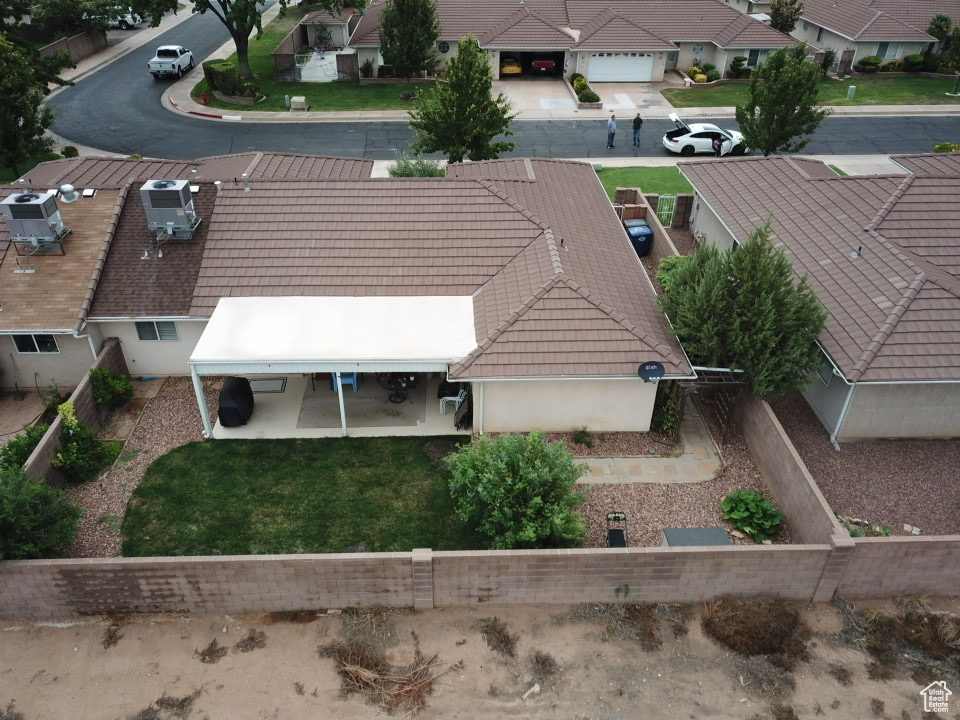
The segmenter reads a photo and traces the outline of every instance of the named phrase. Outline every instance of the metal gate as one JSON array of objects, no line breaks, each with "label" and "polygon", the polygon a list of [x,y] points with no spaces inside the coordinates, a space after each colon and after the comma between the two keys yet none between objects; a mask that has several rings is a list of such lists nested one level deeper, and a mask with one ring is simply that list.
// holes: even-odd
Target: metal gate
[{"label": "metal gate", "polygon": [[656,214],[661,224],[664,228],[668,228],[672,226],[673,218],[676,205],[676,195],[661,195],[658,199]]}]

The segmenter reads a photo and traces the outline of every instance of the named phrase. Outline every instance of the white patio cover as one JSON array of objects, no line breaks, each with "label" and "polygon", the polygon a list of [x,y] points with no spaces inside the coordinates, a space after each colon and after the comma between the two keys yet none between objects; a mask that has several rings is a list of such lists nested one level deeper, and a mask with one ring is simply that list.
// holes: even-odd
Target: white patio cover
[{"label": "white patio cover", "polygon": [[450,363],[460,360],[476,347],[472,298],[468,296],[444,296],[392,297],[249,297],[220,299],[189,360],[192,370],[201,374],[244,374],[316,372],[445,371]]}]

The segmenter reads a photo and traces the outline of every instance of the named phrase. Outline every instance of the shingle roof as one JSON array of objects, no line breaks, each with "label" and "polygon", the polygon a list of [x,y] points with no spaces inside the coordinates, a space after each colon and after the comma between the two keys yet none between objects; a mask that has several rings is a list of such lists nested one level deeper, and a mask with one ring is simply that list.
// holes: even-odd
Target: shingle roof
[{"label": "shingle roof", "polygon": [[[3,292],[1,321],[3,330],[43,331],[68,331],[81,329],[111,237],[113,228],[120,211],[121,191],[104,189],[91,198],[82,198],[72,203],[59,203],[61,218],[70,232],[63,240],[64,256],[53,252],[38,253],[29,257],[19,256],[14,248],[8,247],[0,265]],[[9,234],[5,223],[0,223],[1,245],[9,246]],[[33,273],[16,273],[16,269],[33,267]]]},{"label": "shingle roof", "polygon": [[[737,11],[720,0],[685,0],[669,3],[654,0],[536,0],[521,8],[516,4],[499,0],[438,0],[437,5],[443,38],[454,40],[469,33],[478,36],[481,46],[488,46],[485,38],[490,36],[490,47],[541,48],[571,48],[587,34],[598,34],[597,17],[609,9],[621,19],[620,23],[601,23],[602,32],[585,50],[624,50],[671,49],[673,43],[684,41],[710,41],[726,48],[777,48],[793,44],[795,40]],[[383,3],[374,3],[360,20],[349,44],[356,47],[375,47],[379,45],[379,13]],[[604,47],[600,41],[607,39],[613,44]],[[559,44],[566,35],[565,44]]]},{"label": "shingle roof", "polygon": [[922,22],[922,28],[904,22],[874,6],[870,6],[858,0],[848,0],[844,2],[835,2],[835,0],[804,0],[803,5],[802,19],[831,30],[850,39],[860,41],[893,41],[904,42],[908,41],[931,42],[935,40],[924,31],[932,15]]},{"label": "shingle roof", "polygon": [[[960,175],[839,177],[829,179],[802,170],[802,165],[792,158],[773,157],[679,165],[701,196],[741,242],[771,212],[776,237],[790,254],[797,274],[806,274],[831,316],[820,343],[850,382],[936,381],[960,379],[960,244],[960,214],[954,209],[956,193],[960,188]],[[911,159],[901,157],[897,159],[908,168]],[[925,155],[915,165],[922,168]]]}]

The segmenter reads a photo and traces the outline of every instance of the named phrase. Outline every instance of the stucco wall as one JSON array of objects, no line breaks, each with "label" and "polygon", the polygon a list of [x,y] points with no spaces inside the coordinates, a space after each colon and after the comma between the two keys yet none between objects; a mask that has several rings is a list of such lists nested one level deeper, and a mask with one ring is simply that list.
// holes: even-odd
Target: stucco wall
[{"label": "stucco wall", "polygon": [[[59,349],[59,353],[18,353],[11,335],[0,336],[0,366],[4,370],[0,379],[3,388],[9,390],[15,387],[45,390],[53,381],[61,388],[75,388],[94,361],[94,355],[89,342],[86,338],[79,339],[69,335],[57,334],[55,338]],[[100,350],[100,333],[95,328],[92,332],[93,350]]]},{"label": "stucco wall", "polygon": [[193,321],[177,320],[176,325],[179,337],[179,341],[143,341],[139,340],[134,322],[107,322],[99,324],[104,335],[116,337],[120,340],[130,374],[134,376],[167,375],[188,375],[190,371],[188,360],[206,325],[206,321]]},{"label": "stucco wall", "polygon": [[818,376],[813,378],[812,382],[804,389],[802,394],[828,433],[832,433],[836,427],[850,388],[839,376],[832,376],[828,387]]},{"label": "stucco wall", "polygon": [[734,238],[699,194],[695,194],[690,219],[690,229],[702,244],[711,244],[716,246],[721,250],[727,250],[733,247]]},{"label": "stucco wall", "polygon": [[482,427],[478,426],[477,395],[474,393],[474,427],[480,432],[505,432],[528,431],[533,427],[548,431],[568,431],[584,426],[593,431],[648,431],[656,392],[656,383],[645,383],[637,377],[619,380],[484,381],[482,389]]},{"label": "stucco wall", "polygon": [[860,383],[856,387],[838,436],[840,441],[882,438],[960,438],[960,383],[937,384],[873,385]]}]

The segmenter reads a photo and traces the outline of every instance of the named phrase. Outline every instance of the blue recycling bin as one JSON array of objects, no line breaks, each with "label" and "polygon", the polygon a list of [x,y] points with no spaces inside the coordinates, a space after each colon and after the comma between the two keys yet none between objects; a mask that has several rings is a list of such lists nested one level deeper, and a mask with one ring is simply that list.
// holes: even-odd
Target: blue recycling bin
[{"label": "blue recycling bin", "polygon": [[645,219],[632,219],[624,221],[624,226],[627,232],[633,247],[638,257],[644,257],[649,254],[652,246],[653,238],[653,230]]}]

